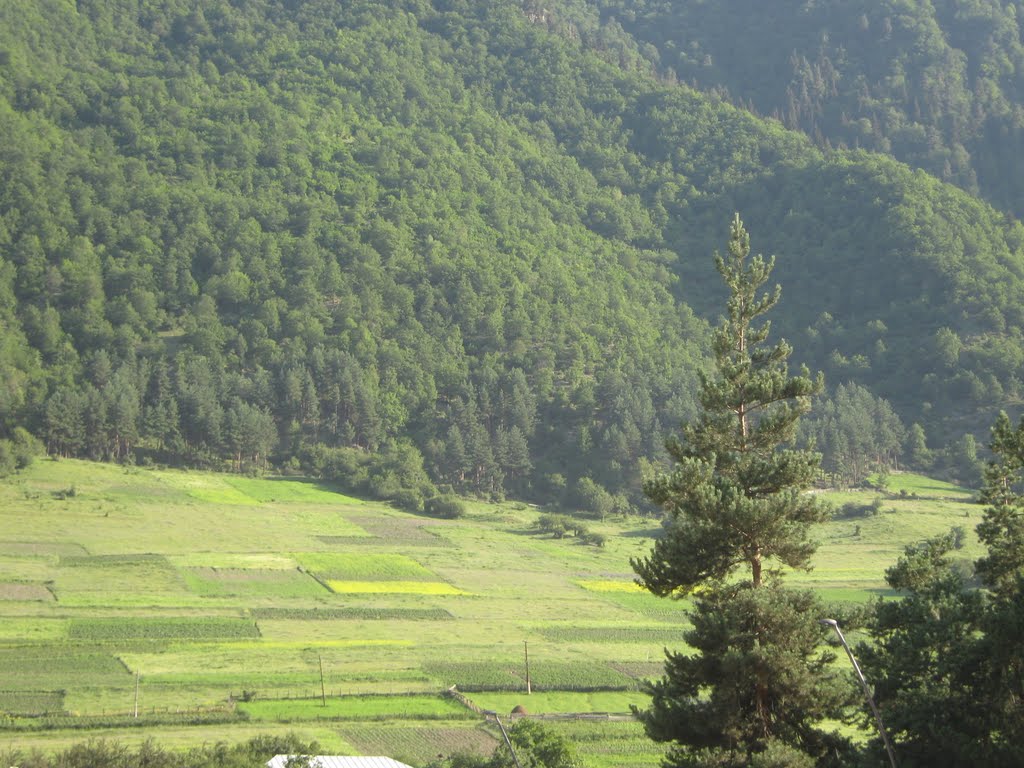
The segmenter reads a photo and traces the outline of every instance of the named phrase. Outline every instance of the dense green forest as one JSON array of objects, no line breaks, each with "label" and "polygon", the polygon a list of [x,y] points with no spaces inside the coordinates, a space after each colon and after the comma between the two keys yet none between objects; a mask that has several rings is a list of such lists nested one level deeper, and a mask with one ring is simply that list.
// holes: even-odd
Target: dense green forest
[{"label": "dense green forest", "polygon": [[1024,142],[1024,43],[1021,32],[1024,3],[995,0],[936,0],[928,3],[903,0],[782,0],[769,4],[752,0],[727,0],[723,2],[669,2],[665,0],[597,0],[598,15],[567,7],[564,17],[579,21],[579,27],[625,48],[628,38],[655,69],[810,135],[819,147],[860,147],[888,154],[990,200],[997,207],[1020,216],[1024,210],[1020,169]]},{"label": "dense green forest", "polygon": [[[722,4],[564,3],[548,11],[531,2],[196,0],[9,0],[0,6],[0,409],[0,463],[13,464],[29,430],[55,455],[176,462],[242,470],[272,465],[309,471],[417,509],[440,489],[568,502],[598,514],[636,507],[644,467],[664,459],[663,436],[695,412],[698,372],[707,366],[709,331],[722,296],[711,258],[735,210],[743,212],[756,251],[775,254],[786,299],[774,323],[795,347],[794,359],[826,372],[830,404],[805,427],[828,451],[824,468],[852,482],[880,463],[905,461],[978,480],[976,444],[998,406],[1015,410],[1024,355],[1024,228],[969,193],[976,187],[999,205],[1013,197],[1012,146],[982,140],[999,126],[990,124],[975,140],[1007,155],[961,162],[949,143],[950,174],[936,171],[932,155],[903,152],[887,118],[863,141],[836,133],[803,106],[781,122],[755,117],[777,111],[732,83],[793,74],[757,57],[789,62],[794,45],[742,2],[712,30],[687,17],[663,24],[659,13],[710,14]],[[696,54],[666,55],[683,29],[700,34],[721,82],[702,79],[685,67]],[[874,94],[878,56],[871,50],[843,63]],[[858,146],[892,153],[960,184],[960,188]],[[999,92],[1012,128],[1014,93],[1004,77]],[[944,126],[952,118],[925,99],[922,113]],[[866,10],[870,32],[881,40],[883,16]],[[949,142],[937,127],[936,158]],[[894,37],[907,26],[891,13]]]}]

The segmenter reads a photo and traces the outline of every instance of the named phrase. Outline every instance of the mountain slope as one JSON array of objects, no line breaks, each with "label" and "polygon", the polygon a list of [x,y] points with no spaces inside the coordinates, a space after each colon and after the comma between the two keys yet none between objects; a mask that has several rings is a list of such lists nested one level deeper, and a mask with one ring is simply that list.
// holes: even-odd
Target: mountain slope
[{"label": "mountain slope", "polygon": [[838,381],[852,378],[873,386],[935,434],[974,427],[978,409],[1018,396],[1021,229],[970,196],[880,156],[820,152],[807,138],[691,90],[653,78],[638,58],[594,48],[517,3],[370,2],[249,3],[61,2],[7,2],[0,13],[0,197],[0,321],[4,326],[4,430],[27,424],[58,453],[118,458],[133,454],[237,467],[266,460],[300,462],[387,497],[402,488],[431,493],[427,479],[469,491],[569,497],[598,511],[615,502],[601,489],[636,492],[642,459],[658,459],[663,432],[691,413],[707,328],[694,312],[714,317],[720,293],[710,260],[733,210],[741,210],[759,251],[780,253],[777,276],[786,288],[777,323],[798,345],[797,354]]}]

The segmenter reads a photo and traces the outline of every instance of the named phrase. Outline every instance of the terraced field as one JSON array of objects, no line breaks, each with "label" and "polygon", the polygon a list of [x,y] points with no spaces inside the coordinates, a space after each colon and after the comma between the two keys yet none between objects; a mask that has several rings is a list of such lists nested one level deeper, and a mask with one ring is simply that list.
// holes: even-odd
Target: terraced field
[{"label": "terraced field", "polygon": [[[681,648],[686,604],[652,597],[633,586],[628,558],[646,553],[659,527],[651,520],[588,522],[607,542],[602,548],[536,534],[539,510],[522,505],[471,504],[468,516],[452,521],[418,517],[299,479],[250,478],[45,460],[0,485],[0,738],[14,747],[50,749],[104,734],[130,743],[150,737],[167,744],[244,740],[259,732],[293,731],[335,753],[386,753],[416,766],[447,751],[492,749],[498,736],[471,707],[507,712],[518,704],[535,716],[596,713],[596,719],[550,721],[577,743],[586,766],[656,766],[662,754],[626,716],[631,705],[643,706],[642,680],[658,674],[664,647]],[[882,575],[907,543],[961,525],[968,533],[963,558],[978,556],[973,530],[982,512],[965,491],[919,477],[896,475],[877,515],[839,519],[823,527],[816,570],[791,578],[838,601],[864,601],[886,593]],[[852,500],[869,506],[874,494],[832,494],[838,506]],[[447,695],[453,685],[470,703]]]}]

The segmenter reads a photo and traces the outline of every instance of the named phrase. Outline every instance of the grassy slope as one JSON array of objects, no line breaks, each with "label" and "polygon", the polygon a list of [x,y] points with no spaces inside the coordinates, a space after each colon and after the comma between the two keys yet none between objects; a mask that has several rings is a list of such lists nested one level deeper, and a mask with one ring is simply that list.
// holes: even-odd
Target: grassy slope
[{"label": "grassy slope", "polygon": [[[609,521],[588,526],[608,537],[604,550],[536,536],[529,529],[539,511],[510,505],[473,505],[467,518],[448,522],[416,517],[298,480],[255,479],[44,460],[0,486],[0,690],[65,690],[63,709],[80,715],[129,712],[133,703],[135,672],[140,673],[142,711],[224,707],[229,696],[255,690],[258,700],[319,695],[319,666],[322,660],[327,694],[436,694],[453,684],[509,689],[480,695],[481,705],[506,711],[518,701],[532,713],[563,711],[627,711],[629,703],[644,703],[633,679],[657,673],[663,648],[682,632],[684,606],[630,589],[629,557],[646,553],[655,529],[649,521]],[[883,575],[907,543],[962,525],[969,532],[963,558],[978,556],[973,530],[982,511],[964,490],[910,475],[896,475],[878,516],[833,521],[823,528],[816,570],[793,576],[790,582],[820,588],[829,599],[862,600],[884,592]],[[259,705],[259,730],[292,729],[334,751],[379,751],[382,744],[413,759],[448,749],[491,743],[476,721],[453,719],[447,702],[425,698],[395,710],[394,722],[388,722],[386,697],[354,708],[337,704],[319,714],[306,703]],[[656,764],[659,750],[639,738],[635,724],[578,736],[589,766]],[[108,732],[129,741],[151,736],[174,744],[246,737],[258,723],[187,727],[175,725]],[[48,748],[86,738],[85,731],[4,733],[14,746]],[[577,686],[619,688],[598,693],[538,690],[530,699],[523,693],[523,641],[528,641],[534,690]],[[376,594],[334,593],[326,586],[340,580],[376,584]],[[837,506],[851,499],[867,505],[874,493],[830,493]],[[402,720],[402,710],[427,721]]]}]

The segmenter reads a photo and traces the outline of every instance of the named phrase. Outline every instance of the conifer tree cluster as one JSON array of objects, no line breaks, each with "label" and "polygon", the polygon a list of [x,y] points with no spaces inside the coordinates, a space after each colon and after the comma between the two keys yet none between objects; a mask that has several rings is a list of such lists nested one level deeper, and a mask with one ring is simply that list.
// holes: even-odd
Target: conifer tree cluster
[{"label": "conifer tree cluster", "polygon": [[908,547],[902,559],[885,574],[889,585],[903,594],[902,600],[880,602],[874,615],[873,642],[858,648],[903,765],[936,768],[971,765],[1005,768],[1024,765],[1024,492],[1024,420],[1014,427],[1006,414],[1001,412],[992,428],[991,454],[980,499],[987,506],[976,532],[987,553],[973,564],[980,589],[970,586],[964,573],[950,562],[955,539],[951,533]]},{"label": "conifer tree cluster", "polygon": [[642,586],[659,596],[695,595],[691,629],[684,636],[694,653],[669,652],[664,677],[651,686],[652,706],[638,714],[651,738],[673,743],[665,762],[667,766],[832,765],[848,752],[845,740],[820,726],[823,719],[840,717],[847,690],[828,668],[833,654],[820,650],[822,609],[813,595],[784,588],[781,568],[807,568],[815,547],[808,534],[813,525],[826,519],[826,510],[807,490],[820,463],[817,453],[792,448],[798,420],[809,409],[811,397],[823,389],[822,377],[812,378],[806,369],[791,377],[786,366],[792,349],[784,342],[768,344],[769,323],[761,319],[779,300],[780,290],[762,292],[775,260],[751,257],[748,234],[737,214],[732,224],[727,256],[714,258],[729,291],[726,316],[713,336],[716,375],[701,377],[701,416],[666,445],[676,467],[644,484],[647,496],[669,513],[666,530],[648,557],[632,562]]}]

